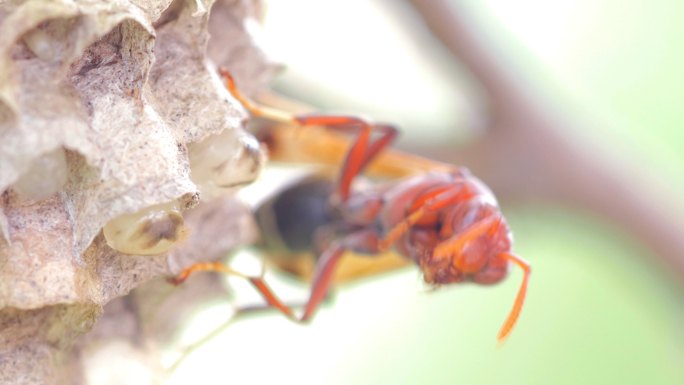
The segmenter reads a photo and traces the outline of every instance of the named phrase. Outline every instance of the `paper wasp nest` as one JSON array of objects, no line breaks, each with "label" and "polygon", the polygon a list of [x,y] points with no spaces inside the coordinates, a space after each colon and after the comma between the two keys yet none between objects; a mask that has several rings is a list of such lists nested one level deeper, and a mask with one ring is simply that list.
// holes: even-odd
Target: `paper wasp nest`
[{"label": "paper wasp nest", "polygon": [[[242,0],[215,2],[208,0],[117,0],[111,1],[32,0],[0,2],[0,384],[79,382],[55,378],[55,368],[78,336],[90,330],[108,302],[152,278],[171,275],[197,258],[217,258],[232,247],[249,241],[253,235],[248,212],[226,196],[209,201],[203,186],[218,178],[221,185],[242,184],[256,177],[263,156],[253,149],[253,140],[241,128],[246,113],[224,90],[214,65],[227,65],[248,95],[264,85],[274,68],[257,45],[253,35],[259,11],[258,1]],[[190,159],[217,137],[227,146],[222,156],[211,155],[195,166]],[[202,168],[220,164],[223,168],[217,177]],[[210,24],[214,35],[207,51]]]}]

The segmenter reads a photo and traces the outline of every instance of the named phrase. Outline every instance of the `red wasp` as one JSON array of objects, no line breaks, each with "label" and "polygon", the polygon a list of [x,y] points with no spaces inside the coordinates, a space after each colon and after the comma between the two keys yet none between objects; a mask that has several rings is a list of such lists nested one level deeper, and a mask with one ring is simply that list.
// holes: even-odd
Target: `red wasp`
[{"label": "red wasp", "polygon": [[[335,271],[347,251],[373,258],[392,248],[402,257],[417,264],[422,271],[426,283],[437,286],[451,283],[470,282],[487,285],[499,282],[507,275],[510,261],[523,269],[524,276],[513,306],[497,337],[500,343],[509,335],[519,316],[525,299],[531,269],[528,263],[511,252],[512,240],[511,233],[492,192],[479,180],[463,168],[442,165],[430,171],[406,177],[390,183],[379,183],[370,188],[354,190],[353,182],[394,140],[398,132],[392,125],[372,124],[361,118],[349,116],[309,115],[292,115],[282,111],[256,105],[240,93],[228,71],[219,69],[229,91],[252,115],[295,126],[322,126],[338,132],[357,134],[349,148],[333,193],[315,185],[305,186],[300,193],[319,190],[331,209],[322,221],[307,221],[310,228],[290,237],[290,241],[310,250],[318,246],[322,251],[316,263],[309,297],[300,316],[278,299],[261,277],[244,276],[218,262],[201,263],[190,266],[172,280],[176,283],[183,282],[193,271],[216,271],[241,276],[249,281],[260,293],[269,305],[278,309],[291,319],[301,322],[309,320],[325,297],[333,281]],[[325,147],[320,144],[319,149],[325,153]],[[298,226],[294,221],[288,227]],[[420,162],[426,162],[420,158],[413,158]]]}]

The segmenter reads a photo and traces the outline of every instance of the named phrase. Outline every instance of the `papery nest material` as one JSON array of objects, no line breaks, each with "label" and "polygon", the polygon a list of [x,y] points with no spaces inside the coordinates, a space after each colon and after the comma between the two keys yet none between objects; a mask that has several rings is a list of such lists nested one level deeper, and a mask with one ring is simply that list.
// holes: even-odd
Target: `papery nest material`
[{"label": "papery nest material", "polygon": [[[192,235],[175,255],[172,268],[166,254],[153,256],[125,255],[109,247],[100,232],[107,222],[119,215],[174,201],[183,211],[199,204],[198,186],[190,179],[189,146],[220,133],[232,143],[225,156],[241,157],[250,136],[241,129],[246,116],[240,105],[229,97],[206,54],[210,11],[221,15],[221,44],[212,46],[220,64],[235,69],[235,75],[248,93],[263,87],[275,68],[255,42],[254,25],[261,7],[257,1],[225,1],[214,5],[212,1],[74,1],[61,0],[0,3],[0,383],[46,383],[58,381],[53,375],[55,356],[69,348],[76,337],[90,329],[106,303],[152,278],[172,274],[196,257],[220,258],[228,249],[252,240],[254,233],[247,209],[236,209],[236,203],[223,203],[230,214],[215,222],[214,235],[224,228],[223,241],[210,253],[200,252],[211,241]],[[234,162],[234,180],[242,182],[254,175],[244,175],[246,168]],[[34,187],[35,197],[18,188],[21,182]],[[55,167],[49,172],[42,166],[37,161]],[[190,233],[197,223],[189,221]]]}]

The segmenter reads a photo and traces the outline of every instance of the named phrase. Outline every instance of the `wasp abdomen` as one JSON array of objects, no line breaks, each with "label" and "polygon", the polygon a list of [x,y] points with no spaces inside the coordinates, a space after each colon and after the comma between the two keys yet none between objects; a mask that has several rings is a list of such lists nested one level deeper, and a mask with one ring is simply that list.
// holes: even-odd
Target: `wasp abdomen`
[{"label": "wasp abdomen", "polygon": [[291,252],[309,252],[315,249],[315,232],[338,220],[339,216],[329,203],[330,198],[334,191],[334,184],[328,180],[317,178],[309,178],[291,186],[258,208],[256,214],[258,224],[261,230],[262,240],[266,247],[272,250],[281,250]]}]

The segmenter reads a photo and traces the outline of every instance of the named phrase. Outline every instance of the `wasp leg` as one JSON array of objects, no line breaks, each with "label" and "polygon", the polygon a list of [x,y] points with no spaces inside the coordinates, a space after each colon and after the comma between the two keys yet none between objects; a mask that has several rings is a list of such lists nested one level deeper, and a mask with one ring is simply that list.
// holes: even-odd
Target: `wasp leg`
[{"label": "wasp leg", "polygon": [[[358,132],[357,136],[348,151],[340,173],[338,192],[342,203],[349,198],[351,185],[355,177],[361,173],[372,160],[398,136],[398,131],[394,126],[383,124],[372,124],[358,117],[348,116],[307,115],[294,117],[300,125],[326,126],[331,129],[344,132]],[[380,136],[371,142],[371,136],[372,132],[378,132]]]},{"label": "wasp leg", "polygon": [[[180,349],[178,358],[165,370],[166,374],[169,375],[176,371],[176,370],[191,354],[222,333],[235,322],[240,321],[243,317],[247,317],[253,314],[258,314],[264,311],[271,311],[273,307],[266,305],[250,305],[252,306],[247,306],[236,308],[230,318],[200,339],[195,341],[190,344],[185,346]],[[300,303],[299,305],[292,305],[289,307],[303,307]]]},{"label": "wasp leg", "polygon": [[319,259],[315,271],[309,298],[304,308],[304,311],[300,319],[302,321],[307,321],[312,317],[320,304],[325,298],[331,285],[332,278],[336,267],[339,261],[346,250],[340,243],[335,241],[329,246]]},{"label": "wasp leg", "polygon": [[297,124],[293,115],[284,111],[258,105],[245,96],[239,91],[231,74],[226,68],[219,68],[219,73],[224,80],[226,87],[233,97],[239,101],[245,109],[247,109],[252,116],[261,117],[274,121],[289,124]]},{"label": "wasp leg", "polygon": [[283,303],[273,292],[262,277],[249,276],[236,271],[225,265],[219,262],[207,262],[205,263],[197,263],[187,268],[175,277],[169,279],[170,283],[177,285],[185,281],[192,273],[200,271],[211,271],[236,276],[245,279],[250,282],[266,301],[270,307],[274,307],[280,311],[290,319],[297,320],[291,308]]},{"label": "wasp leg", "polygon": [[[295,115],[279,110],[258,105],[240,93],[229,71],[224,68],[220,68],[219,73],[224,78],[226,87],[233,96],[254,116],[261,117],[282,123],[303,126],[324,126],[338,131],[356,133],[358,134],[347,154],[340,176],[338,192],[342,201],[347,201],[353,179],[364,170],[367,165],[386,147],[397,137],[398,131],[394,126],[383,124],[372,124],[363,119],[351,116],[317,115]],[[381,135],[372,142],[370,137],[373,132],[377,132]]]},{"label": "wasp leg", "polygon": [[290,319],[296,322],[306,322],[311,318],[321,303],[325,299],[331,284],[334,273],[338,263],[345,251],[351,249],[369,252],[377,249],[377,235],[369,230],[350,234],[341,241],[334,241],[328,246],[319,259],[316,268],[308,301],[304,306],[303,314],[299,318],[294,315],[292,308],[283,303],[273,292],[262,277],[247,276],[219,262],[197,263],[187,268],[174,278],[169,279],[170,283],[178,285],[185,281],[192,273],[200,271],[212,271],[240,277],[249,281],[262,296],[270,307],[274,307]]},{"label": "wasp leg", "polygon": [[335,270],[341,258],[348,249],[357,252],[367,254],[371,256],[378,254],[378,236],[376,232],[372,230],[362,230],[349,234],[340,241],[334,241],[328,246],[319,259],[316,267],[309,299],[305,306],[301,321],[306,321],[311,318],[320,304],[326,297],[326,295],[331,285]]}]

